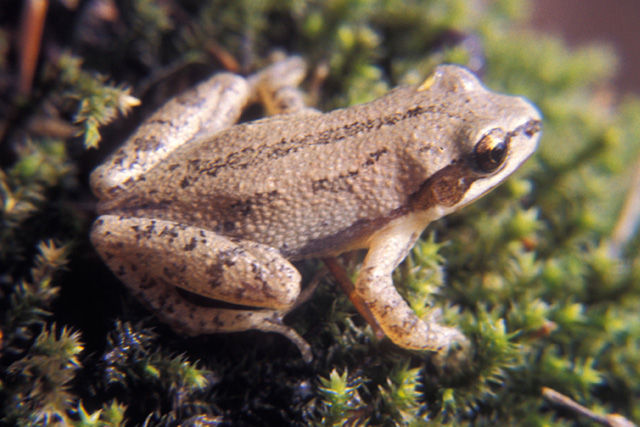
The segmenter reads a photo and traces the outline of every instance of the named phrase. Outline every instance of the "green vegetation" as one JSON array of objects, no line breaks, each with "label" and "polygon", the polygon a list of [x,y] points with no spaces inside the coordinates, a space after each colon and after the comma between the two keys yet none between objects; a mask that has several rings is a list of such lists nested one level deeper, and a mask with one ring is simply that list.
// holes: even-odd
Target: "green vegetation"
[{"label": "green vegetation", "polygon": [[[65,424],[80,426],[236,424],[240,425],[441,425],[566,425],[588,421],[543,399],[542,387],[551,387],[600,414],[618,413],[638,423],[640,415],[640,238],[612,251],[610,238],[628,189],[640,138],[640,100],[631,96],[613,104],[609,86],[617,59],[602,46],[571,51],[556,39],[526,30],[527,2],[502,0],[471,9],[468,1],[333,0],[324,2],[293,0],[135,2],[108,19],[89,6],[77,11],[58,4],[50,9],[40,65],[31,93],[17,97],[10,83],[17,73],[10,34],[17,30],[0,19],[0,278],[2,325],[0,393],[1,425]],[[114,120],[138,103],[131,93],[144,100],[142,110],[148,113],[172,92],[226,66],[248,72],[262,66],[274,48],[303,55],[312,69],[306,85],[311,101],[324,110],[373,99],[397,84],[419,82],[440,62],[457,62],[481,72],[491,89],[528,96],[545,116],[543,138],[538,152],[519,173],[491,195],[432,226],[393,279],[419,315],[441,315],[449,325],[458,325],[473,342],[469,359],[405,351],[376,336],[327,275],[312,299],[286,319],[310,342],[316,359],[307,366],[284,337],[252,332],[185,339],[161,325],[131,297],[90,248],[87,231],[94,215],[86,174],[99,162],[85,147],[100,147],[101,154],[118,144],[141,118]],[[307,284],[320,266],[311,260],[301,266]],[[353,274],[357,271],[357,259],[344,260]],[[76,29],[61,28],[71,18]]]}]

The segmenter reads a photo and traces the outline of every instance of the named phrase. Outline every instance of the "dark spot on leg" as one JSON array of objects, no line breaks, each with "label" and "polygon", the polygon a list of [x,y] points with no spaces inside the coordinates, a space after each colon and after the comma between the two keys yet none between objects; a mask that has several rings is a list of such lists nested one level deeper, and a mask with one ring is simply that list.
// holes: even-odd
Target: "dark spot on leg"
[{"label": "dark spot on leg", "polygon": [[187,244],[185,245],[184,249],[185,251],[189,251],[193,250],[197,246],[197,242],[195,237],[192,237],[191,241]]}]

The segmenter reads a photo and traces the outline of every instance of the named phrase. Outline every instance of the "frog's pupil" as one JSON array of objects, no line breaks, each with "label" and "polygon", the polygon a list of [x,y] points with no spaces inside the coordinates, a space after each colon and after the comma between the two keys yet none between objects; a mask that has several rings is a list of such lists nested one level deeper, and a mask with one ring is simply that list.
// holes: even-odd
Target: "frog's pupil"
[{"label": "frog's pupil", "polygon": [[476,146],[475,151],[475,156],[476,164],[481,172],[488,173],[495,171],[503,162],[506,156],[508,148],[507,143],[502,137],[502,131],[498,129],[494,129],[483,137]]},{"label": "frog's pupil", "polygon": [[506,145],[504,142],[500,142],[492,148],[491,153],[491,158],[493,163],[497,165],[499,165],[503,160],[506,153]]}]

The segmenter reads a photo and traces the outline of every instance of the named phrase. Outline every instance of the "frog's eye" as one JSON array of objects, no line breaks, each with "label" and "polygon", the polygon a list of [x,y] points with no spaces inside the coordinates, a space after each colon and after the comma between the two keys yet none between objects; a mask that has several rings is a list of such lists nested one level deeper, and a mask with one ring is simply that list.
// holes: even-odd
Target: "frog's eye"
[{"label": "frog's eye", "polygon": [[484,173],[492,173],[502,165],[507,155],[508,149],[508,141],[505,137],[505,133],[502,129],[494,128],[484,135],[476,145],[474,151],[474,158],[475,164],[478,170]]}]

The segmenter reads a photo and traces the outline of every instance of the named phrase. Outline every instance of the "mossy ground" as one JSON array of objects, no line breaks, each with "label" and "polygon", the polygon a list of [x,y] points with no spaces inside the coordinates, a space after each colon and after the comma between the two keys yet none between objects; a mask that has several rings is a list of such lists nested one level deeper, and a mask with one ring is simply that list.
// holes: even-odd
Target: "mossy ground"
[{"label": "mossy ground", "polygon": [[[570,51],[558,40],[526,29],[527,2],[502,0],[480,7],[474,1],[342,1],[312,2],[277,0],[222,2],[136,0],[117,4],[116,15],[100,14],[94,6],[112,2],[50,3],[38,72],[30,93],[19,95],[14,91],[19,53],[10,43],[17,35],[18,12],[0,15],[0,284],[2,292],[1,411],[3,425],[57,424],[84,425],[208,425],[373,424],[574,425],[588,421],[543,400],[541,387],[552,387],[599,413],[618,413],[637,422],[640,418],[640,239],[632,235],[629,243],[613,251],[610,238],[627,192],[640,141],[640,101],[633,97],[615,97],[609,84],[616,58],[602,46]],[[536,156],[512,179],[488,197],[431,226],[394,278],[416,312],[426,316],[432,307],[440,308],[447,323],[460,326],[474,344],[469,361],[410,352],[378,340],[329,277],[324,279],[313,299],[290,315],[287,321],[309,340],[316,359],[307,365],[283,337],[254,332],[184,339],[158,323],[127,292],[92,251],[86,234],[95,212],[86,177],[92,168],[167,96],[224,67],[246,72],[259,68],[273,48],[303,55],[313,70],[305,85],[312,102],[322,110],[368,101],[398,84],[419,82],[440,62],[457,62],[475,69],[494,90],[525,95],[539,106],[545,118],[543,139]],[[321,267],[312,261],[300,265],[307,283]],[[131,92],[143,100],[143,105],[125,118],[118,117],[134,105]],[[355,273],[357,256],[344,260]]]}]

